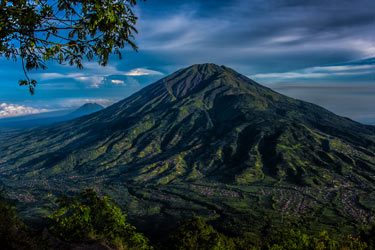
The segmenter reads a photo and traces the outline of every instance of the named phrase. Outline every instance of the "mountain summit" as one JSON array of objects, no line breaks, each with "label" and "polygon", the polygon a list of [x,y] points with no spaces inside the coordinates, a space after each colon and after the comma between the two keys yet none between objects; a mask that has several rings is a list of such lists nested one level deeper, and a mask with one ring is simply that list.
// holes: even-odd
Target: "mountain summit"
[{"label": "mountain summit", "polygon": [[205,88],[209,84],[211,84],[213,79],[229,70],[223,66],[219,66],[214,64],[198,64],[182,70],[178,71],[165,79],[166,84],[165,86],[172,95],[177,98],[181,98],[201,89]]},{"label": "mountain summit", "polygon": [[93,113],[98,111],[104,109],[104,107],[96,103],[85,103],[85,104],[81,106],[77,109],[66,116],[72,117],[72,119],[75,118]]},{"label": "mountain summit", "polygon": [[[287,97],[257,83],[227,67],[210,64],[199,64],[176,72],[148,86],[129,97],[101,111],[64,123],[23,133],[0,143],[0,181],[14,190],[15,198],[27,188],[35,201],[46,202],[59,193],[74,192],[86,186],[94,187],[117,198],[131,215],[178,217],[196,214],[226,218],[241,214],[256,219],[267,211],[298,216],[314,210],[314,222],[335,224],[334,216],[340,216],[350,221],[370,222],[375,220],[374,214],[375,202],[368,194],[374,193],[375,173],[375,127],[363,125],[346,118],[338,116],[316,105]],[[361,204],[352,201],[363,199]]]}]

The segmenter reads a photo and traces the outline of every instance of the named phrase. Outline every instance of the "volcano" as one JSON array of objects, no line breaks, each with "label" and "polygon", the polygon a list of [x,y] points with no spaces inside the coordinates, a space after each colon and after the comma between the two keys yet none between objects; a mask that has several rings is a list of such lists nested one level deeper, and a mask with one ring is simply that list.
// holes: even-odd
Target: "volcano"
[{"label": "volcano", "polygon": [[103,110],[68,122],[31,130],[1,140],[0,145],[0,182],[10,195],[18,200],[25,214],[41,213],[43,209],[48,210],[52,199],[63,193],[74,193],[88,186],[115,198],[134,220],[154,218],[158,221],[197,215],[205,216],[228,226],[245,222],[253,228],[261,228],[265,222],[259,218],[289,217],[295,220],[303,217],[309,227],[317,227],[322,224],[332,228],[347,228],[359,223],[375,222],[375,127],[358,123],[347,118],[338,116],[316,105],[284,96],[269,89],[227,67],[213,64],[199,64],[180,70],[148,86],[129,97]]}]

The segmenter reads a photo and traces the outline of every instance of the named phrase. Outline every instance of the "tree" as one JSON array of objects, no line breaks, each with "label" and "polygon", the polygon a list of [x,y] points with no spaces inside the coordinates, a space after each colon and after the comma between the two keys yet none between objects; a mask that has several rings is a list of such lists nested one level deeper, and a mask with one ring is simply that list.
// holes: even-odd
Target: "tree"
[{"label": "tree", "polygon": [[338,242],[330,237],[326,231],[321,232],[317,235],[305,234],[298,230],[289,230],[283,229],[280,231],[276,231],[271,233],[264,241],[267,246],[267,249],[274,250],[331,250],[346,249],[340,247]]},{"label": "tree", "polygon": [[199,217],[194,218],[189,220],[183,220],[180,225],[175,232],[170,235],[167,244],[167,249],[182,250],[225,250],[236,249],[233,241],[222,234],[216,231],[212,226],[207,224],[204,220]]},{"label": "tree", "polygon": [[99,197],[97,193],[90,189],[85,189],[77,196],[71,197],[63,196],[58,201],[58,208],[50,217],[52,221],[51,229],[54,234],[61,239],[70,242],[78,242],[92,239],[97,240],[103,240],[108,243],[116,246],[120,249],[132,249],[140,250],[153,249],[148,244],[148,239],[140,233],[136,232],[134,227],[126,221],[126,215],[122,213],[120,209],[107,197]]},{"label": "tree", "polygon": [[127,44],[137,51],[137,47],[133,41],[136,30],[135,26],[137,19],[133,11],[137,0],[59,0],[55,1],[45,0],[1,0],[0,7],[0,55],[13,60],[21,59],[26,79],[18,81],[20,85],[28,86],[32,95],[37,81],[30,78],[28,72],[34,69],[46,69],[46,62],[51,60],[62,64],[67,63],[71,66],[75,65],[82,70],[82,60],[85,58],[89,60],[97,59],[100,65],[106,66],[110,54],[117,54],[121,60],[121,50]]}]

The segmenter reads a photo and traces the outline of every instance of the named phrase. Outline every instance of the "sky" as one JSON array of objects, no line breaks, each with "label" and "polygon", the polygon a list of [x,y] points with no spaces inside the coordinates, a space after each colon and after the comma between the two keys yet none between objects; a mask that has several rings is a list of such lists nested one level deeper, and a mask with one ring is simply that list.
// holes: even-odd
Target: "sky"
[{"label": "sky", "polygon": [[66,65],[48,64],[48,69],[32,72],[31,77],[39,81],[35,93],[32,97],[25,87],[18,86],[18,80],[24,78],[20,62],[15,62],[0,58],[0,118],[73,108],[88,102],[95,102],[107,106],[128,96],[145,86],[166,76],[181,68],[187,67],[193,64],[209,62],[230,67],[254,80],[283,94],[320,105],[340,115],[365,123],[375,123],[375,51],[375,0],[234,0],[230,1],[224,0],[148,0],[138,4],[134,10],[139,18],[136,26],[138,33],[134,39],[140,51],[135,52],[128,48],[123,51],[124,57],[121,61],[114,55],[105,68],[93,61],[84,63],[84,69],[80,70]]}]

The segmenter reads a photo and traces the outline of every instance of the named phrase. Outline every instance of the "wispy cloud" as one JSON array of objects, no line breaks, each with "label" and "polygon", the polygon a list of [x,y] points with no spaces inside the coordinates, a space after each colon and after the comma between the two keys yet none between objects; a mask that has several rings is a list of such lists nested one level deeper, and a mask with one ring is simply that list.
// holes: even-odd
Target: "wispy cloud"
[{"label": "wispy cloud", "polygon": [[42,80],[58,79],[59,78],[66,78],[66,75],[59,73],[41,73],[43,74],[39,74],[38,77]]},{"label": "wispy cloud", "polygon": [[310,79],[315,78],[321,80],[328,77],[349,76],[362,76],[371,74],[375,73],[375,62],[367,64],[361,65],[352,64],[338,65],[318,66],[312,67],[290,72],[267,73],[263,74],[256,74],[248,76],[256,80],[259,79],[268,79],[276,81],[287,79]]},{"label": "wispy cloud", "polygon": [[177,64],[186,66],[195,63],[211,62],[227,65],[240,70],[245,74],[268,73],[279,71],[284,72],[319,65],[360,59],[374,56],[375,52],[373,27],[374,27],[373,9],[375,8],[375,2],[370,0],[333,0],[328,2],[320,0],[310,1],[273,0],[267,1],[243,1],[239,0],[227,1],[193,1],[183,0],[181,1],[164,1],[156,3],[148,2],[140,12],[140,17],[137,27],[139,31],[137,42],[141,51],[145,51],[164,59],[164,63]]},{"label": "wispy cloud", "polygon": [[[92,88],[98,88],[105,83],[104,81],[107,77],[115,75],[122,76],[140,76],[159,75],[163,75],[163,73],[155,70],[151,70],[146,68],[137,68],[127,71],[118,70],[115,66],[111,65],[104,67],[101,66],[96,63],[86,62],[84,65],[84,70],[77,72],[73,72],[64,74],[55,72],[49,73],[42,73],[37,76],[42,80],[65,79],[73,79],[79,82],[88,84],[87,87]],[[124,84],[124,81],[115,79],[108,82],[110,82],[118,85],[120,84]],[[107,80],[106,84],[108,84]]]},{"label": "wispy cloud", "polygon": [[228,27],[229,23],[227,19],[210,17],[211,18],[202,18],[197,15],[198,9],[196,9],[197,6],[184,6],[182,8],[178,8],[165,16],[150,16],[140,19],[139,29],[140,33],[140,40],[139,45],[143,50],[152,51],[164,51],[168,50],[175,51],[184,51],[193,49],[202,48],[203,44],[210,40],[224,29]]},{"label": "wispy cloud", "polygon": [[375,69],[375,64],[371,65],[370,64],[366,65],[349,65],[329,66],[313,67],[312,66],[311,71],[321,71],[325,72],[344,71],[348,71],[370,69]]},{"label": "wispy cloud", "polygon": [[65,99],[58,100],[57,99],[56,104],[61,109],[73,108],[81,106],[87,103],[96,103],[101,105],[105,107],[111,105],[116,102],[116,100],[101,98],[67,98]]},{"label": "wispy cloud", "polygon": [[136,76],[153,75],[162,75],[164,74],[158,71],[152,70],[141,68],[137,68],[125,73],[124,75],[131,76]]},{"label": "wispy cloud", "polygon": [[51,111],[52,110],[44,109],[39,109],[28,106],[14,104],[8,103],[1,103],[0,106],[0,118],[13,117],[17,116],[21,116],[25,115],[34,114]]},{"label": "wispy cloud", "polygon": [[303,78],[319,78],[324,77],[328,75],[327,73],[311,73],[289,72],[286,72],[282,73],[274,73],[258,74],[252,75],[248,77],[255,79],[272,78],[284,79]]},{"label": "wispy cloud", "polygon": [[125,82],[121,80],[111,80],[112,83],[116,84],[120,84],[121,85],[125,84]]}]

